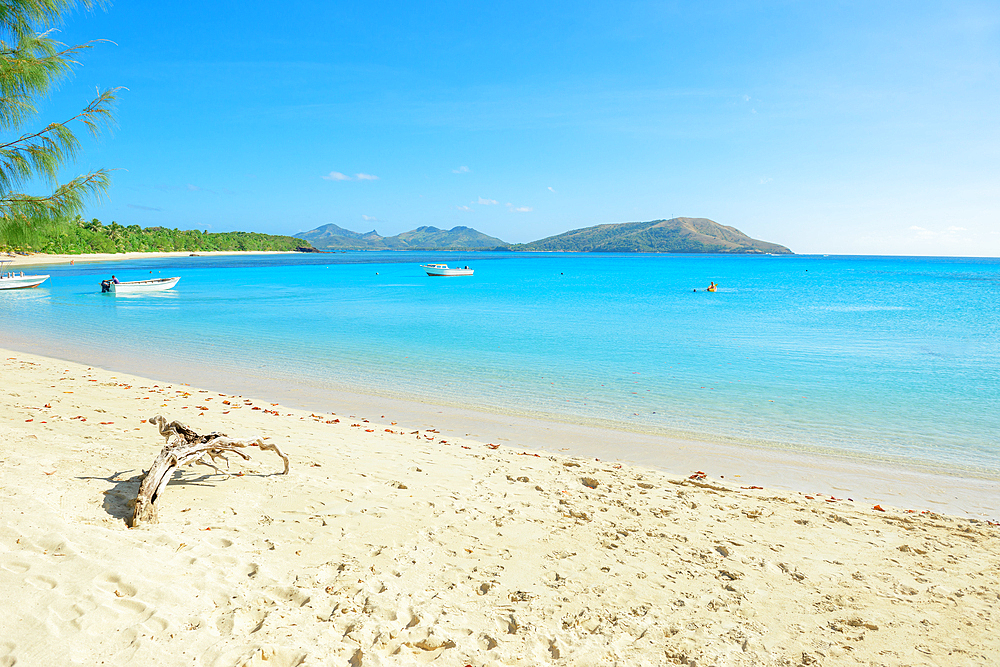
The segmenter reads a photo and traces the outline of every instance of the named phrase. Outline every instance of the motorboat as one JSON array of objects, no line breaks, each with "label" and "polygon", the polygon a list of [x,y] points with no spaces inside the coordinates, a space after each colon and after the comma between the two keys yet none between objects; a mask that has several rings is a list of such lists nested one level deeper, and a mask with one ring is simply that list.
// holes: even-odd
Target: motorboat
[{"label": "motorboat", "polygon": [[49,275],[26,275],[22,272],[16,272],[8,271],[12,261],[2,261],[0,264],[0,290],[17,289],[36,287],[49,278]]},{"label": "motorboat", "polygon": [[115,293],[136,293],[160,291],[170,289],[174,287],[180,279],[180,277],[172,277],[133,281],[127,281],[115,282],[111,280],[105,280],[101,282],[102,292]]},{"label": "motorboat", "polygon": [[472,276],[475,271],[467,266],[451,268],[446,264],[425,264],[420,266],[424,269],[428,276]]}]

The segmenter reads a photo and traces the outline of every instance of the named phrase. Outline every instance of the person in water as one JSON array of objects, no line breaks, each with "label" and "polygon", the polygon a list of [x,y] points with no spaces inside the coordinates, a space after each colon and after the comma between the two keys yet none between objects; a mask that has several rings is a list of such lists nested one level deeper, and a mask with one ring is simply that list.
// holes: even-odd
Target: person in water
[{"label": "person in water", "polygon": [[717,285],[713,282],[712,281],[710,285],[707,289],[710,291],[714,291],[717,289]]}]

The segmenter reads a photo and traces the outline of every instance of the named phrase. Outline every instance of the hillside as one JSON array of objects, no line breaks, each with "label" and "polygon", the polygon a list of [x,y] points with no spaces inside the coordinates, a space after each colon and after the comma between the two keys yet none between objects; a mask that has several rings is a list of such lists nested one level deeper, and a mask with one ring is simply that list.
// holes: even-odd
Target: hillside
[{"label": "hillside", "polygon": [[416,229],[393,236],[383,237],[374,230],[366,233],[359,233],[344,229],[334,224],[328,224],[313,230],[296,234],[295,238],[306,240],[315,247],[324,250],[485,250],[508,246],[506,242],[464,226],[457,226],[449,230],[444,230],[431,226],[422,226]]},{"label": "hillside", "polygon": [[334,224],[327,224],[313,230],[298,233],[293,237],[309,241],[313,247],[323,250],[385,250],[384,237],[380,236],[375,230],[365,233],[359,233],[342,228]]},{"label": "hillside", "polygon": [[624,252],[709,253],[759,253],[792,254],[789,249],[781,245],[753,239],[733,227],[725,226],[704,218],[675,218],[668,220],[606,224],[574,230],[533,242],[511,246],[511,250],[520,251]]},{"label": "hillside", "polygon": [[468,227],[457,226],[448,231],[427,225],[395,236],[383,237],[374,230],[360,234],[331,224],[294,235],[321,250],[490,250],[500,248],[518,251],[705,253],[759,253],[792,254],[789,249],[781,245],[751,238],[734,227],[721,225],[709,219],[680,217],[668,220],[603,224],[575,230],[529,243],[512,245]]}]

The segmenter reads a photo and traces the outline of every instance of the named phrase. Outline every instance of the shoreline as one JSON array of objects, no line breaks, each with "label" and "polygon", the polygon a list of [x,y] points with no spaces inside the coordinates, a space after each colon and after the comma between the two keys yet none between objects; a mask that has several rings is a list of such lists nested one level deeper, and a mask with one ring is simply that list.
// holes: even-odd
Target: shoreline
[{"label": "shoreline", "polygon": [[89,253],[77,255],[35,253],[28,255],[10,254],[0,254],[0,260],[12,262],[11,267],[42,266],[77,263],[94,263],[108,261],[124,261],[136,259],[150,259],[197,256],[254,255],[291,254],[298,251],[170,251],[168,252],[137,252],[115,253]]},{"label": "shoreline", "polygon": [[330,411],[358,415],[377,421],[382,417],[415,429],[433,428],[452,438],[469,438],[559,455],[571,455],[629,464],[681,476],[700,470],[712,476],[781,491],[848,498],[860,506],[886,505],[902,509],[929,510],[980,520],[1000,521],[1000,479],[986,474],[976,475],[931,464],[876,460],[862,457],[720,442],[707,438],[685,438],[618,429],[613,427],[483,411],[416,400],[326,389],[321,398],[294,385],[264,386],[218,367],[208,371],[191,367],[149,367],[140,374],[130,364],[89,356],[73,348],[65,359],[25,346],[18,350],[0,348],[0,355],[31,354],[57,363],[94,364],[111,372],[126,373],[153,382],[184,382],[235,395],[262,395],[296,409],[322,413]]},{"label": "shoreline", "polygon": [[[550,662],[559,665],[825,665],[995,664],[1000,658],[1000,526],[989,522],[778,490],[745,480],[672,474],[569,452],[551,453],[445,433],[430,426],[415,431],[395,416],[322,415],[252,397],[142,377],[20,352],[3,351],[0,438],[0,590],[15,612],[0,616],[0,659],[10,664],[203,664],[211,666],[426,663],[479,667]],[[143,473],[165,442],[145,420],[156,414],[183,421],[199,432],[221,431],[237,438],[265,437],[292,459],[287,477],[275,455],[250,448],[251,461],[229,457],[230,477],[199,466],[182,467],[157,501],[161,523],[130,530],[125,523]]]}]

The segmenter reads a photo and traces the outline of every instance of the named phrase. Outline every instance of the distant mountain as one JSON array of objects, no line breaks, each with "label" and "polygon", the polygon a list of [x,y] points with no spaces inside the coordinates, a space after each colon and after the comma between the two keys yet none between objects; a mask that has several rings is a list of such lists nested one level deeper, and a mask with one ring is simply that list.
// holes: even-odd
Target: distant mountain
[{"label": "distant mountain", "polygon": [[724,226],[706,218],[687,218],[683,217],[667,220],[606,224],[575,230],[526,244],[512,245],[510,249],[516,251],[626,252],[701,253],[759,253],[792,254],[789,249],[781,245],[752,239],[733,227]]},{"label": "distant mountain", "polygon": [[759,253],[792,254],[789,249],[778,244],[753,239],[735,228],[718,224],[710,219],[681,217],[668,220],[604,224],[575,230],[529,243],[512,245],[468,227],[457,226],[448,231],[427,225],[395,236],[383,237],[375,231],[360,233],[341,228],[335,224],[329,224],[293,236],[308,241],[319,250],[481,250],[504,249],[520,251],[623,252],[700,253]]},{"label": "distant mountain", "polygon": [[365,233],[359,233],[344,229],[334,224],[328,224],[310,231],[298,233],[294,237],[309,241],[313,246],[322,250],[333,249],[358,249],[381,250],[386,249],[382,238],[375,230]]},{"label": "distant mountain", "polygon": [[374,230],[366,233],[359,233],[344,229],[334,224],[328,224],[310,231],[298,233],[295,237],[309,241],[314,247],[324,250],[485,250],[509,246],[506,242],[464,226],[457,226],[448,231],[431,226],[424,226],[395,236],[383,237]]},{"label": "distant mountain", "polygon": [[431,226],[422,226],[414,230],[384,239],[387,245],[395,249],[492,249],[509,244],[497,238],[486,235],[472,228],[461,226],[454,227],[450,230],[444,230]]}]

